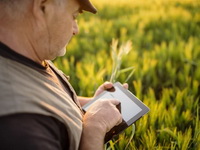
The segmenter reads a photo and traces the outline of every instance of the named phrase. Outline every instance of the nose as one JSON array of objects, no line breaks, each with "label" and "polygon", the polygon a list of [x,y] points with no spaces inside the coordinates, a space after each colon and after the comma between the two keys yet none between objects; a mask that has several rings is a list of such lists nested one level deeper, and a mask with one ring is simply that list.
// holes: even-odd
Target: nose
[{"label": "nose", "polygon": [[77,22],[78,21],[74,21],[73,28],[73,35],[77,35],[79,32],[79,28]]}]

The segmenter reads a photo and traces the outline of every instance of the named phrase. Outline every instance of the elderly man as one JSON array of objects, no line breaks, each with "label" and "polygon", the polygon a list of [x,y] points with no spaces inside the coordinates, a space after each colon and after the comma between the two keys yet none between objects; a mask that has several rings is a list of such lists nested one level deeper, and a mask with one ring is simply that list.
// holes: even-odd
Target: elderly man
[{"label": "elderly man", "polygon": [[[91,100],[90,98],[77,97],[73,89],[64,74],[53,65],[50,60],[65,54],[65,48],[72,36],[78,34],[78,28],[76,18],[81,11],[88,11],[96,14],[96,8],[87,0],[0,0],[0,150],[75,150],[79,149],[88,150],[96,150],[103,149],[104,137],[107,131],[122,121],[121,115],[116,106],[120,102],[116,100],[102,100],[94,103],[86,114],[83,113],[81,106]],[[112,87],[112,83],[106,82],[97,89],[95,96],[99,95],[104,89]]]}]

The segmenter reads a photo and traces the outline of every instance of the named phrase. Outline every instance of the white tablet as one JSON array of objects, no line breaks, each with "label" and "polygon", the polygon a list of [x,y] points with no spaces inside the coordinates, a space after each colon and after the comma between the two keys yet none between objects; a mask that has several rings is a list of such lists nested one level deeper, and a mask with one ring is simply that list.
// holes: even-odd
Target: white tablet
[{"label": "white tablet", "polygon": [[124,130],[129,126],[133,124],[134,122],[140,118],[149,111],[149,108],[143,103],[134,95],[128,90],[127,90],[118,82],[117,82],[113,84],[113,88],[112,88],[107,91],[105,91],[96,97],[91,101],[85,105],[83,106],[83,110],[86,111],[87,111],[91,104],[97,100],[100,99],[116,99],[120,101],[121,103],[121,109],[120,107],[118,108],[120,111],[122,115],[123,121],[120,125],[116,126],[107,133],[105,137],[105,143],[112,139],[113,137],[117,135]]}]

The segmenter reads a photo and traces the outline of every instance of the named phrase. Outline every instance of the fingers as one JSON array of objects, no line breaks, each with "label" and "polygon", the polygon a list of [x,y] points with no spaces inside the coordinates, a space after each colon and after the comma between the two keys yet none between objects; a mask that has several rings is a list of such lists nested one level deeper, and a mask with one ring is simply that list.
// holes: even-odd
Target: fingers
[{"label": "fingers", "polygon": [[122,116],[120,116],[117,123],[116,122],[116,126],[117,126],[122,123],[123,119],[122,120]]},{"label": "fingers", "polygon": [[[113,83],[106,81],[105,83],[100,86],[100,87],[102,90],[106,90],[112,88],[113,87]],[[128,89],[128,83],[124,83],[123,86],[125,89]]]},{"label": "fingers", "polygon": [[94,97],[98,96],[100,94],[104,91],[113,87],[113,84],[110,82],[106,82],[100,86],[99,87],[96,91],[94,95]]},{"label": "fingers", "polygon": [[[120,111],[117,107],[117,104],[118,106],[121,102],[119,100],[113,99],[101,99],[103,100],[99,100],[102,101],[106,104],[106,103],[110,103],[109,105],[111,106],[108,108],[110,112],[111,113],[107,113],[106,115],[106,109],[105,111],[106,117],[109,115],[111,115],[112,119],[110,117],[109,121],[111,121],[113,119],[116,121],[112,123],[112,127],[111,125],[107,128],[106,132],[110,131],[111,128],[118,125],[123,122],[122,116]],[[106,108],[105,106],[104,104],[104,108]]]},{"label": "fingers", "polygon": [[[107,83],[106,81],[103,85],[104,90],[109,89],[113,87],[113,83],[107,81]],[[123,86],[125,89],[128,89],[128,83],[124,83]]]},{"label": "fingers", "polygon": [[103,90],[105,90],[109,89],[113,87],[113,83],[107,81],[102,85],[103,87],[102,86]]},{"label": "fingers", "polygon": [[124,83],[123,86],[125,89],[128,89],[128,84],[126,83]]},{"label": "fingers", "polygon": [[120,104],[120,101],[115,99],[110,99],[109,102],[110,102],[114,105],[116,106],[116,105]]},{"label": "fingers", "polygon": [[120,103],[118,100],[112,99],[101,99],[93,103],[86,113],[85,113],[83,121],[84,121],[84,124],[99,127],[101,131],[100,132],[104,134],[110,130],[110,129],[119,124],[122,122],[122,116],[116,106],[117,105]]},{"label": "fingers", "polygon": [[[100,86],[99,87],[96,91],[94,95],[95,98],[97,96],[106,90],[108,90],[112,88],[113,87],[113,83],[107,81]],[[126,83],[124,83],[123,86],[125,89],[128,89],[128,84]]]}]

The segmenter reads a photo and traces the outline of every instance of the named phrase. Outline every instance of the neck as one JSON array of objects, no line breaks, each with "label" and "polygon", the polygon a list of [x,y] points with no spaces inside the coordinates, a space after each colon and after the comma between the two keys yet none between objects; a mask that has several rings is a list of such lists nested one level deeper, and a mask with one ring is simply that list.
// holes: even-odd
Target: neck
[{"label": "neck", "polygon": [[8,46],[16,52],[36,62],[40,64],[43,64],[43,60],[37,55],[36,47],[32,46],[35,45],[35,44],[30,41],[32,41],[29,36],[30,35],[26,34],[26,30],[25,29],[21,30],[20,31],[20,27],[15,27],[14,29],[11,27],[2,27],[0,24],[0,41]]}]

